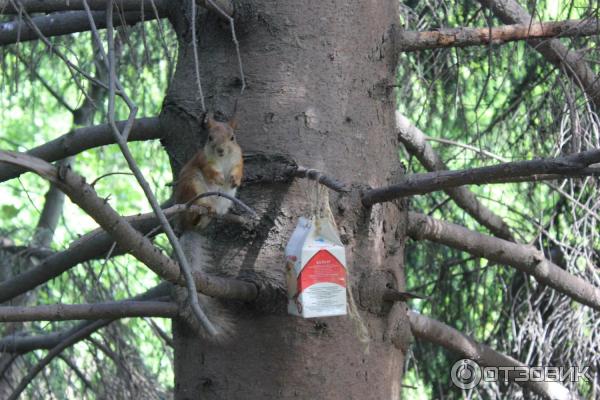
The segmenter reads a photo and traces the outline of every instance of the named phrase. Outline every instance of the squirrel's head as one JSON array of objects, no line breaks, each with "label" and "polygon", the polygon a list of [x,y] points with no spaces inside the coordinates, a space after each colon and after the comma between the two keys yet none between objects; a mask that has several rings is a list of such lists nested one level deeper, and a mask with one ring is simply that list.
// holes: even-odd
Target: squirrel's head
[{"label": "squirrel's head", "polygon": [[219,122],[214,119],[212,113],[208,113],[206,120],[206,126],[208,129],[208,136],[204,151],[218,157],[228,156],[235,147],[231,145],[236,143],[234,131],[237,127],[237,122],[234,116],[229,122]]}]

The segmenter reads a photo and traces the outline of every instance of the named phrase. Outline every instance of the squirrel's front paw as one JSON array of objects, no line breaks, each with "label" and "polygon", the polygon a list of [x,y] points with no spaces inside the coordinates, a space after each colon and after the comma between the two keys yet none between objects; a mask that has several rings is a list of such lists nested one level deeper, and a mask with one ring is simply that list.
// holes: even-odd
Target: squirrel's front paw
[{"label": "squirrel's front paw", "polygon": [[236,188],[240,186],[241,184],[241,177],[239,177],[235,175],[231,175],[229,178],[230,183],[232,187],[232,188]]},{"label": "squirrel's front paw", "polygon": [[220,173],[216,175],[214,179],[214,183],[219,186],[224,186],[225,184],[225,178],[223,174],[221,173]]}]

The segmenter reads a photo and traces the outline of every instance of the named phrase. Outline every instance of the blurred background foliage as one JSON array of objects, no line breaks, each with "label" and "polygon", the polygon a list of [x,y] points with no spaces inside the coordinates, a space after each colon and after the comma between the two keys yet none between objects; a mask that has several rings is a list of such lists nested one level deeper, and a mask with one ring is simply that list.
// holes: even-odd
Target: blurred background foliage
[{"label": "blurred background foliage", "polygon": [[[402,54],[399,62],[397,98],[399,110],[432,139],[441,138],[451,143],[430,142],[451,169],[473,168],[505,161],[554,156],[600,147],[598,118],[580,89],[524,42],[498,46],[434,50]],[[407,287],[431,297],[431,301],[413,301],[413,308],[442,321],[507,354],[532,365],[590,365],[596,381],[599,362],[597,315],[588,309],[564,300],[514,270],[433,243],[408,241],[406,252]],[[29,398],[170,398],[173,378],[168,319],[122,319],[68,350],[28,387]],[[470,187],[484,204],[506,220],[521,243],[528,243],[553,255],[555,262],[592,282],[600,281],[594,268],[599,260],[597,177],[535,184],[530,182]],[[73,111],[83,103],[89,86],[37,41],[0,48],[0,148],[25,151],[72,130]],[[119,78],[139,108],[138,117],[158,115],[176,57],[176,39],[167,21],[154,21],[119,30]],[[155,275],[128,255],[82,264],[38,289],[35,303],[76,303],[128,298],[158,283]],[[437,347],[416,341],[407,360],[404,393],[407,398],[532,398],[515,387],[486,386],[464,394],[451,387],[449,370],[457,356]],[[12,238],[19,245],[29,244],[49,185],[31,173],[0,185],[0,235]],[[400,25],[409,30],[428,30],[443,27],[502,25],[500,21],[475,1],[407,0],[400,3]],[[161,202],[169,198],[172,178],[167,157],[158,141],[131,143],[130,148]],[[113,175],[100,179],[95,187],[124,216],[151,210],[133,176]],[[72,167],[91,182],[106,173],[130,171],[116,146],[108,146],[78,154]],[[597,18],[598,2],[542,0],[520,3],[540,20]],[[488,233],[441,192],[412,198],[410,208],[483,232]],[[97,227],[91,219],[68,200],[51,249],[64,250],[74,239]],[[83,33],[51,39],[53,45],[87,73],[95,75],[91,34]],[[594,71],[599,72],[598,37],[561,39],[570,49],[582,52]],[[23,326],[28,331],[42,333],[64,328],[69,323],[34,323]],[[402,147],[398,154],[412,173],[425,171]],[[46,352],[37,350],[21,358],[21,368],[31,368]],[[106,98],[98,106],[91,124],[106,123]],[[583,382],[577,389],[584,398],[592,397],[592,386]],[[127,117],[126,106],[116,103],[119,120]],[[167,241],[158,236],[157,243],[169,251]]]}]

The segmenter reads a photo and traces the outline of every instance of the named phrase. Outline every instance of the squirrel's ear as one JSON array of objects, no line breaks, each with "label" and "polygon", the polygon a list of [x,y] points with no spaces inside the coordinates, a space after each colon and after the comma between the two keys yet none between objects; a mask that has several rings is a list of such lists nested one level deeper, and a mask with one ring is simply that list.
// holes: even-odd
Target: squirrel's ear
[{"label": "squirrel's ear", "polygon": [[207,112],[205,118],[204,122],[207,128],[210,129],[214,127],[216,123],[215,119],[214,121],[213,113],[211,112]]},{"label": "squirrel's ear", "polygon": [[238,120],[236,115],[234,115],[228,122],[229,126],[233,129],[237,129],[238,125]]}]

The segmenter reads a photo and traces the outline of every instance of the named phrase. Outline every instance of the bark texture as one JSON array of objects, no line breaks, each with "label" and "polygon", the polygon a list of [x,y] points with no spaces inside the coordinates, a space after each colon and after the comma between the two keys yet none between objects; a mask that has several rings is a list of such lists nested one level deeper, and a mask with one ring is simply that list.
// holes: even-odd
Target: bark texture
[{"label": "bark texture", "polygon": [[[240,127],[237,137],[245,153],[287,154],[305,168],[316,168],[345,182],[362,182],[374,187],[395,182],[390,171],[400,171],[394,125],[394,103],[391,89],[395,79],[396,58],[390,36],[397,13],[397,3],[391,0],[321,2],[257,0],[237,5],[237,30],[248,87],[238,103]],[[286,315],[284,295],[270,297],[251,305],[230,304],[236,323],[233,339],[216,345],[197,338],[184,322],[174,322],[175,367],[175,399],[288,399],[292,398],[363,399],[399,398],[403,353],[394,347],[406,342],[410,332],[404,305],[396,304],[390,320],[372,290],[361,290],[359,282],[371,282],[370,276],[387,276],[401,290],[404,281],[402,272],[406,217],[395,202],[368,208],[362,207],[357,189],[345,194],[330,193],[330,203],[347,250],[353,293],[360,309],[360,316],[368,328],[369,344],[362,343],[355,322],[347,317],[304,320]],[[299,178],[292,182],[242,184],[239,197],[262,217],[253,235],[243,234],[236,226],[220,225],[205,233],[210,239],[216,272],[233,276],[253,276],[270,282],[279,294],[284,294],[283,250],[299,216],[309,213],[316,183]],[[180,2],[170,18],[180,37],[178,66],[160,116],[164,131],[163,140],[175,173],[203,142],[205,133],[200,129],[202,110],[197,92],[189,21]],[[204,14],[197,17],[201,74],[207,107],[218,114],[230,114],[241,86],[236,56],[229,29],[214,14]],[[258,166],[247,165],[247,175],[255,177]]]}]

